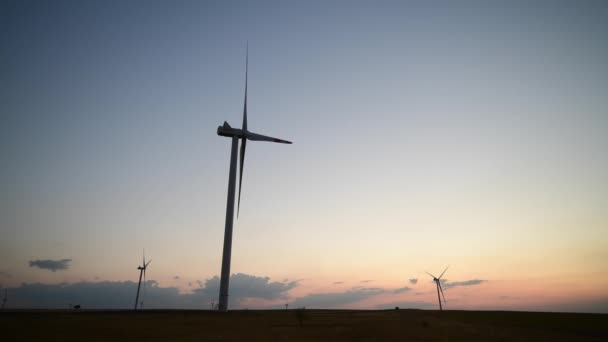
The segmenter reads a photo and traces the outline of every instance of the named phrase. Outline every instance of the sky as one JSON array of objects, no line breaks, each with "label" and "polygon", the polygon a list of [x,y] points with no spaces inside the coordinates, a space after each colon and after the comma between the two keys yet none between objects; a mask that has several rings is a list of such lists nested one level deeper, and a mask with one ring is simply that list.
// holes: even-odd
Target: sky
[{"label": "sky", "polygon": [[231,141],[215,133],[224,120],[239,128],[242,122],[246,44],[249,48],[248,127],[250,131],[294,141],[293,146],[250,141],[246,151],[240,217],[234,222],[230,308],[280,308],[289,302],[292,307],[373,309],[399,307],[437,309],[437,294],[429,272],[437,275],[450,265],[443,278],[448,309],[608,312],[608,3],[599,1],[84,1],[1,1],[0,12],[0,286],[8,292],[7,307],[66,307],[79,302],[84,307],[131,308],[143,251],[151,262],[147,273],[145,308],[208,308],[218,297]]}]

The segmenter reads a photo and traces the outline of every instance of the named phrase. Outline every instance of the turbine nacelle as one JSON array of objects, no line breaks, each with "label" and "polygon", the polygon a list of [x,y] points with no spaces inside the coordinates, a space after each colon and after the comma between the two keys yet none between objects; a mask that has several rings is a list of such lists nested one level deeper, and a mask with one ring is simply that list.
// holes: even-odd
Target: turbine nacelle
[{"label": "turbine nacelle", "polygon": [[243,130],[235,128],[233,128],[226,122],[221,126],[219,126],[217,130],[217,134],[220,136],[229,137],[237,137],[242,138],[244,134],[243,135]]},{"label": "turbine nacelle", "polygon": [[245,129],[240,129],[231,127],[226,121],[222,126],[218,126],[217,133],[219,136],[230,137],[237,137],[243,139],[254,141],[263,141],[279,143],[287,144],[291,144],[293,142],[273,137],[263,135],[256,133],[251,132]]}]

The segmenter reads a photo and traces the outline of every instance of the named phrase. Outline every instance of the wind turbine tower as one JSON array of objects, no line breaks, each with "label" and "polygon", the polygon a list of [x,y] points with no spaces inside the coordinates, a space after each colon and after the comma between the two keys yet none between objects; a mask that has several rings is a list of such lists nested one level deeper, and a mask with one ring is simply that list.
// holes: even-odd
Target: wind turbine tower
[{"label": "wind turbine tower", "polygon": [[143,255],[143,259],[142,266],[138,266],[137,269],[140,270],[139,280],[138,284],[136,297],[134,306],[134,310],[138,310],[137,309],[139,298],[142,276],[143,274],[144,281],[144,285],[145,287],[146,279],[146,270],[151,260],[149,260],[146,264],[145,257],[145,252]]},{"label": "wind turbine tower", "polygon": [[247,86],[248,64],[248,49],[247,47],[246,60],[246,71],[244,103],[242,129],[233,128],[225,121],[223,125],[218,127],[217,132],[218,135],[231,138],[231,152],[226,213],[221,275],[218,311],[227,311],[228,307],[228,299],[232,240],[234,209],[234,202],[236,183],[236,177],[237,151],[239,140],[241,140],[240,151],[239,195],[238,199],[237,218],[240,207],[240,202],[244,161],[247,140],[256,141],[265,141],[287,144],[292,142],[258,134],[248,131],[247,126]]},{"label": "wind turbine tower", "polygon": [[[444,304],[445,302],[445,297],[442,288],[441,283],[441,279],[449,267],[449,265],[441,274],[438,278],[428,272],[425,273],[429,274],[432,278],[433,276],[433,281],[436,283],[438,299],[439,303],[440,311],[442,311],[442,304],[441,297],[444,297],[443,298]],[[440,295],[441,292],[441,296]]]}]

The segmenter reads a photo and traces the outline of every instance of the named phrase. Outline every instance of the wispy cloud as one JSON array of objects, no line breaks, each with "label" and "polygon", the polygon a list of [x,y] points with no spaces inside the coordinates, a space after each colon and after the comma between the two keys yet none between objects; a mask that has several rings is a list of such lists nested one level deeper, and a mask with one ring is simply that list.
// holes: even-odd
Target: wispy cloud
[{"label": "wispy cloud", "polygon": [[303,306],[317,308],[333,308],[348,304],[357,302],[383,293],[386,291],[381,288],[370,288],[356,287],[343,292],[329,293],[312,293],[296,299],[294,302],[294,306]]},{"label": "wispy cloud", "polygon": [[73,259],[68,259],[54,260],[47,259],[43,260],[35,260],[29,261],[29,266],[52,271],[52,272],[56,272],[58,270],[64,270],[70,268],[70,263]]},{"label": "wispy cloud", "polygon": [[178,280],[181,279],[180,276],[177,275],[173,277],[174,280]]},{"label": "wispy cloud", "polygon": [[345,283],[342,281],[338,281],[333,283],[334,285],[337,284],[341,284]]},{"label": "wispy cloud", "polygon": [[362,280],[359,282],[363,283],[366,283],[374,281],[373,279],[368,279],[366,280]]},{"label": "wispy cloud", "polygon": [[408,280],[410,281],[409,282],[414,285],[417,284],[418,280],[417,278],[412,278]]},{"label": "wispy cloud", "polygon": [[502,295],[498,297],[501,300],[509,300],[520,299],[520,297],[514,296],[504,295]]},{"label": "wispy cloud", "polygon": [[444,283],[442,280],[442,285],[444,289],[447,289],[455,287],[464,286],[471,286],[480,284],[484,282],[487,282],[487,280],[473,279],[471,280],[462,281],[454,282],[448,282],[447,279]]},{"label": "wispy cloud", "polygon": [[392,291],[393,294],[397,294],[405,292],[412,290],[410,287],[405,286],[405,287],[400,288],[393,290]]},{"label": "wispy cloud", "polygon": [[399,294],[412,290],[413,289],[407,286],[394,289],[388,289],[377,287],[372,287],[356,286],[342,292],[311,293],[295,299],[294,305],[299,306],[303,306],[315,308],[333,308],[355,303],[382,294],[388,294],[392,295]]}]

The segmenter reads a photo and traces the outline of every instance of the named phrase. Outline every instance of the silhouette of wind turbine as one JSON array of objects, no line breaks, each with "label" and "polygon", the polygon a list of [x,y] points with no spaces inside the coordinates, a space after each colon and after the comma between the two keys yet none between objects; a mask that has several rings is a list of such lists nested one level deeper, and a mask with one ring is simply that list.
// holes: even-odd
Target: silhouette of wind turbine
[{"label": "silhouette of wind turbine", "polygon": [[[424,272],[426,273],[432,277],[433,277],[433,280],[436,284],[437,288],[437,292],[439,303],[440,311],[443,311],[442,307],[441,296],[443,296],[443,300],[445,304],[445,298],[441,284],[441,278],[445,273],[449,267],[449,265],[441,274],[438,278],[428,272]],[[441,295],[440,297],[440,293],[441,291]]]},{"label": "silhouette of wind turbine", "polygon": [[246,61],[246,73],[244,103],[242,129],[233,128],[225,121],[223,125],[218,127],[217,134],[221,136],[232,138],[230,165],[228,188],[226,217],[225,224],[225,230],[223,250],[219,300],[218,311],[227,311],[228,307],[228,296],[230,269],[232,236],[234,212],[234,201],[236,181],[236,163],[238,142],[241,138],[240,158],[239,191],[237,213],[237,219],[240,208],[240,202],[242,186],[242,181],[244,161],[247,140],[256,141],[266,141],[286,144],[290,144],[293,142],[258,134],[248,131],[247,126],[247,87],[248,65],[248,48],[247,46]]},{"label": "silhouette of wind turbine", "polygon": [[144,281],[144,286],[145,288],[146,276],[146,270],[151,261],[150,259],[146,264],[145,257],[145,251],[143,254],[143,259],[142,266],[138,266],[137,269],[140,270],[139,280],[138,285],[136,297],[135,301],[134,310],[137,310],[138,302],[139,298],[140,288],[142,279],[142,275],[143,273]]}]

